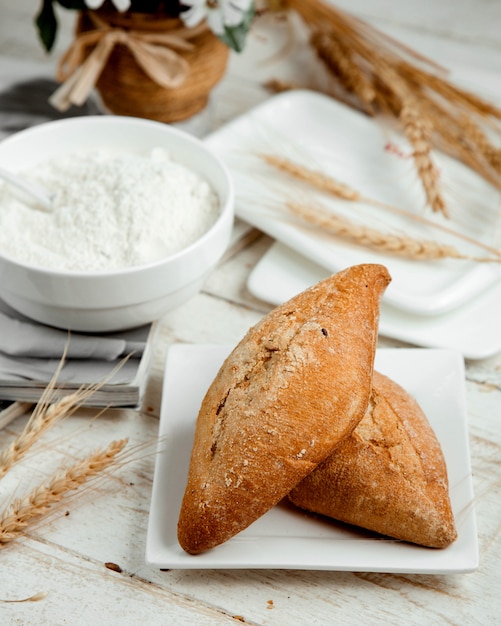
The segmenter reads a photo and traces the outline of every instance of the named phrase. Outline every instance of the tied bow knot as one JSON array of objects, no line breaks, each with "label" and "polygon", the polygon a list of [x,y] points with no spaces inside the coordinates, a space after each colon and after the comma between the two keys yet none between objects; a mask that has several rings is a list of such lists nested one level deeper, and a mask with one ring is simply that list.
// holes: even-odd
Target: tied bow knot
[{"label": "tied bow knot", "polygon": [[[207,28],[206,24],[202,24],[195,28],[181,28],[167,32],[153,32],[116,28],[111,26],[96,16],[92,16],[95,29],[80,33],[60,60],[57,71],[57,79],[63,84],[50,96],[50,103],[60,111],[65,111],[72,105],[80,106],[85,102],[103,70],[111,53],[116,45],[123,45],[127,47],[142,70],[155,82],[162,87],[171,88],[179,87],[185,80],[189,72],[189,63],[177,52],[193,50],[194,44],[188,40],[204,32]],[[91,52],[87,55],[87,48],[94,46]]]}]

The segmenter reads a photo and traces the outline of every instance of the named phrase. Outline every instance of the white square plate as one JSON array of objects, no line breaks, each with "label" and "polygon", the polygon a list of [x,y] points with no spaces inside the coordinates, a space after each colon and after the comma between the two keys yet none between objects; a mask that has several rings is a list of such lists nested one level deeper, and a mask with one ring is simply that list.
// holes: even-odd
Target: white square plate
[{"label": "white square plate", "polygon": [[[501,317],[501,284],[499,282],[478,295],[472,300],[445,314],[433,316],[421,316],[400,310],[382,302],[379,329],[380,334],[389,337],[427,348],[445,348],[459,350],[466,359],[481,359],[489,357],[501,351],[501,333],[498,328]],[[304,257],[284,244],[276,241],[261,258],[250,274],[247,285],[251,293],[262,300],[277,305],[287,300],[331,274],[326,269]]]},{"label": "white square plate", "polygon": [[388,268],[393,279],[384,296],[384,301],[402,310],[424,316],[447,312],[472,299],[501,277],[500,264],[480,264],[462,260],[416,261],[378,252],[302,227],[288,218],[284,203],[291,199],[308,204],[318,200],[351,221],[384,231],[412,236],[421,240],[442,241],[470,255],[489,256],[480,249],[432,228],[363,202],[348,202],[317,193],[265,164],[259,153],[277,154],[328,174],[358,190],[366,197],[418,214],[490,245],[495,245],[500,234],[498,216],[499,192],[462,164],[440,153],[435,154],[451,216],[448,220],[424,210],[425,204],[422,188],[413,165],[409,147],[398,132],[326,96],[313,92],[296,90],[275,96],[214,132],[204,140],[226,163],[234,179],[236,191],[236,213],[240,217],[333,273],[351,265],[367,262],[384,263]]},{"label": "white square plate", "polygon": [[159,431],[159,449],[156,462],[146,548],[146,563],[161,568],[186,569],[224,568],[228,569],[257,568],[331,570],[441,574],[473,571],[478,565],[478,551],[465,406],[463,361],[457,352],[443,350],[391,349],[380,350],[376,357],[376,367],[402,385],[416,398],[427,415],[442,446],[448,468],[451,499],[459,536],[455,543],[443,550],[434,550],[384,538],[333,522],[322,521],[284,503],[275,507],[234,538],[212,550],[196,556],[184,553],[177,540],[177,521],[186,482],[196,418],[203,396],[231,348],[227,346],[177,344],[170,348],[167,359]]}]

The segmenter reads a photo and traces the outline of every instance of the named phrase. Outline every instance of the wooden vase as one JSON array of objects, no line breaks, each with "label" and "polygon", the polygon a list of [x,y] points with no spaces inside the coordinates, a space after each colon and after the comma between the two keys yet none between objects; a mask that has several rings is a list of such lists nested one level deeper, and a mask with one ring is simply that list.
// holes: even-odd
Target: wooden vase
[{"label": "wooden vase", "polygon": [[[177,51],[189,64],[188,76],[180,86],[171,88],[161,86],[151,79],[137,63],[127,46],[119,43],[115,46],[96,84],[96,88],[106,108],[113,114],[140,117],[168,123],[173,123],[188,119],[206,107],[212,90],[225,74],[229,54],[229,50],[210,30],[206,30],[189,41],[193,44],[193,49],[185,51]],[[184,27],[182,21],[176,18],[160,18],[154,15],[133,13],[114,13],[98,11],[96,15],[105,20],[110,27],[143,32],[166,32],[179,30]],[[76,34],[95,29],[92,18],[93,11],[86,11],[79,14],[76,27]]]}]

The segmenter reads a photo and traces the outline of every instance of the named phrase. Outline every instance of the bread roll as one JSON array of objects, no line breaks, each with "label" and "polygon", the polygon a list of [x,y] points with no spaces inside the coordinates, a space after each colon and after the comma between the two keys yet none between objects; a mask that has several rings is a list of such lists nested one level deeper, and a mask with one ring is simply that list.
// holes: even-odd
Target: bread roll
[{"label": "bread roll", "polygon": [[206,394],[198,415],[187,484],[178,521],[178,540],[183,549],[189,553],[196,554],[221,544],[247,527],[287,495],[292,488],[314,469],[359,422],[365,413],[369,400],[378,327],[380,297],[391,279],[385,267],[375,264],[353,266],[332,276],[273,310],[248,332],[225,361]]},{"label": "bread roll", "polygon": [[398,539],[435,548],[444,548],[453,542],[457,535],[449,498],[447,471],[440,445],[425,415],[415,400],[395,382],[375,371],[371,398],[367,413],[352,434],[340,443],[333,453],[292,491],[289,497],[296,506]]}]

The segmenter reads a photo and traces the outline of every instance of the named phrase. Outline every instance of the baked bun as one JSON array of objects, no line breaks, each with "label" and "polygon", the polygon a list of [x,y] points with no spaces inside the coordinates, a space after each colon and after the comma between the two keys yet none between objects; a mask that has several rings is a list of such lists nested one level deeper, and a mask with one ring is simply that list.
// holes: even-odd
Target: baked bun
[{"label": "baked bun", "polygon": [[366,414],[353,433],[341,442],[334,452],[290,493],[289,499],[299,507],[398,539],[434,548],[444,548],[454,541],[457,535],[449,498],[447,471],[440,445],[426,417],[417,402],[399,384],[375,371],[370,403]]},{"label": "baked bun", "polygon": [[273,310],[248,332],[224,362],[203,400],[197,420],[188,478],[178,523],[178,540],[183,549],[195,555],[223,543],[244,529],[270,509],[332,452],[336,445],[354,429],[365,413],[369,400],[378,327],[380,298],[391,279],[386,268],[375,263],[348,268],[321,282]]}]

